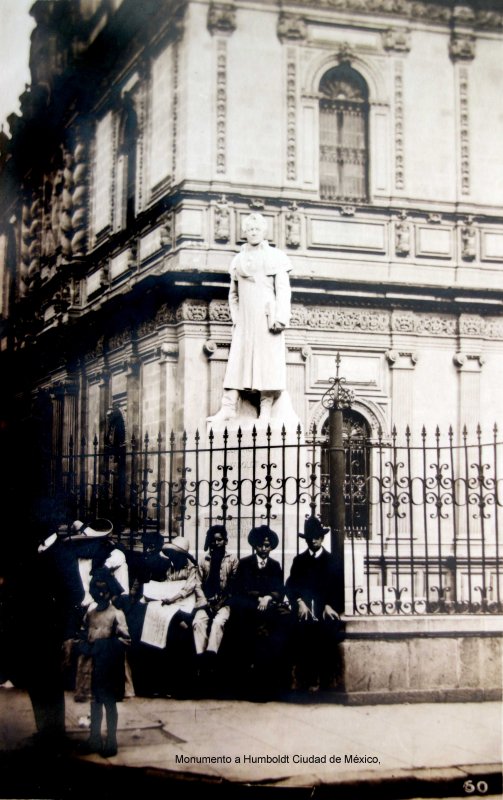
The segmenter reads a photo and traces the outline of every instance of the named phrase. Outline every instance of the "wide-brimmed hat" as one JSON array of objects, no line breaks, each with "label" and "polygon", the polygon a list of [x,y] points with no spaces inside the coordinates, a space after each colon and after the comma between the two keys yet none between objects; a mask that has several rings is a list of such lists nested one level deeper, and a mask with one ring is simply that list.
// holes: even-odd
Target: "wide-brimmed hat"
[{"label": "wide-brimmed hat", "polygon": [[105,518],[97,518],[91,525],[80,520],[75,520],[71,525],[69,530],[60,531],[59,535],[65,538],[69,538],[73,541],[83,541],[96,538],[103,538],[109,535],[113,529],[113,525],[111,521]]},{"label": "wide-brimmed hat", "polygon": [[269,540],[272,551],[279,545],[279,539],[277,534],[266,525],[262,525],[251,529],[248,536],[248,543],[254,548],[260,546],[266,538]]},{"label": "wide-brimmed hat", "polygon": [[224,525],[216,524],[217,525],[210,526],[207,531],[204,545],[204,549],[206,552],[209,548],[214,535],[217,534],[221,534],[225,542],[229,541],[228,540],[228,534],[226,529]]},{"label": "wide-brimmed hat", "polygon": [[312,516],[305,520],[304,525],[304,532],[298,534],[298,536],[307,540],[325,536],[330,530],[330,528],[324,528],[319,518]]},{"label": "wide-brimmed hat", "polygon": [[177,536],[172,540],[165,543],[162,548],[163,551],[172,550],[186,554],[188,554],[189,550],[189,542],[187,538],[181,536]]}]

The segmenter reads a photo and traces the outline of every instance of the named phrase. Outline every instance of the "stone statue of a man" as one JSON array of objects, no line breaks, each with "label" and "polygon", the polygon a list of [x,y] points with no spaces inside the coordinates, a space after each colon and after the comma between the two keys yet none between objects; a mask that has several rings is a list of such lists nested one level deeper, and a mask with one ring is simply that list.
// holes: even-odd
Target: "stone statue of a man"
[{"label": "stone statue of a man", "polygon": [[221,408],[215,416],[209,418],[210,421],[230,420],[236,417],[239,393],[245,391],[260,392],[260,419],[262,423],[268,423],[273,403],[286,388],[286,357],[284,331],[289,322],[291,293],[289,280],[290,262],[285,253],[270,246],[265,237],[267,225],[263,215],[254,213],[245,218],[244,231],[247,241],[233,260],[230,267],[231,283],[229,294],[229,304],[233,327],[231,346],[224,381],[224,388]]}]

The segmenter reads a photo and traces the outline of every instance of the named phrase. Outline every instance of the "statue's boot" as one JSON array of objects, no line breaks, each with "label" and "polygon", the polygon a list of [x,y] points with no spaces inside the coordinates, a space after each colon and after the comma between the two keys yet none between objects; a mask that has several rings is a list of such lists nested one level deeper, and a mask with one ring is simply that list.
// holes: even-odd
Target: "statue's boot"
[{"label": "statue's boot", "polygon": [[261,392],[260,408],[259,421],[261,425],[265,425],[269,424],[271,417],[272,410],[272,406],[276,397],[276,393],[271,393]]},{"label": "statue's boot", "polygon": [[235,418],[237,414],[237,404],[239,395],[237,390],[224,390],[221,407],[219,411],[214,415],[207,418],[207,422],[216,422],[227,421]]}]

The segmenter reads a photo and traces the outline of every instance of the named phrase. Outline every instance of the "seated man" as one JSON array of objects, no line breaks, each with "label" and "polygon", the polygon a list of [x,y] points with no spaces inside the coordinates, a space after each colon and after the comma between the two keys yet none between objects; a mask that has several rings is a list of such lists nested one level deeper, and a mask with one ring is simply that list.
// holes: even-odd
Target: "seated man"
[{"label": "seated man", "polygon": [[239,562],[231,600],[230,641],[232,648],[231,659],[234,665],[233,676],[240,683],[234,687],[240,692],[247,691],[253,697],[272,696],[285,685],[286,663],[286,650],[289,628],[289,614],[284,602],[284,592],[283,573],[280,563],[270,557],[271,551],[277,547],[279,542],[277,534],[264,524],[251,530],[247,539],[254,551],[253,555],[242,558]]},{"label": "seated man", "polygon": [[337,676],[339,657],[337,646],[343,637],[343,624],[336,609],[337,563],[335,557],[323,548],[323,539],[329,529],[325,529],[318,518],[310,517],[305,521],[304,534],[299,533],[299,537],[306,539],[307,549],[294,558],[289,577],[286,584],[286,590],[296,622],[294,626],[294,659],[296,664],[295,677],[299,688],[306,688],[310,691],[333,688]]},{"label": "seated man", "polygon": [[219,650],[225,627],[230,615],[229,597],[231,584],[236,574],[238,563],[237,557],[227,552],[226,547],[228,536],[226,529],[223,525],[213,525],[207,531],[204,549],[207,553],[200,561],[199,566],[201,577],[202,597],[196,601],[197,610],[192,623],[196,653],[198,657],[205,656],[207,669],[211,671],[214,667],[209,661],[214,660]]}]

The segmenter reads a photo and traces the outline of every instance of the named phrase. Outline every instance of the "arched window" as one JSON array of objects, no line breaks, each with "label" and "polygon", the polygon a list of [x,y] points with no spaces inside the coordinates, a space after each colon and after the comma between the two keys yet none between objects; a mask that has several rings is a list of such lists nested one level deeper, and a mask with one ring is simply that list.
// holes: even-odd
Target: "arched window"
[{"label": "arched window", "polygon": [[[346,471],[345,478],[345,526],[346,536],[366,539],[370,538],[369,489],[369,459],[370,449],[367,444],[370,434],[370,428],[364,417],[355,410],[343,410],[343,436],[345,452]],[[329,483],[329,453],[326,446],[322,451],[322,490],[321,513],[322,520],[325,525],[330,525],[330,514],[328,489]],[[329,425],[328,419],[322,427],[322,435],[328,439]]]},{"label": "arched window", "polygon": [[320,82],[319,90],[321,95],[320,102],[320,194],[322,199],[357,202],[368,200],[368,88],[363,77],[346,62],[326,72]]}]

